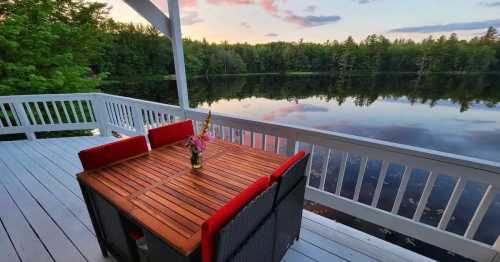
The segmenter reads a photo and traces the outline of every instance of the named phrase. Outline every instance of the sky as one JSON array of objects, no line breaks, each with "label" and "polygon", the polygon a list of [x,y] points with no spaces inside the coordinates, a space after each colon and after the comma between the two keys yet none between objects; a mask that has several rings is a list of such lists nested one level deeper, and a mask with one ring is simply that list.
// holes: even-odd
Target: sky
[{"label": "sky", "polygon": [[[297,41],[301,39],[307,42],[344,41],[349,35],[359,41],[371,34],[381,34],[391,39],[402,38],[410,38],[418,41],[431,35],[435,36],[457,33],[460,38],[467,39],[483,34],[489,26],[500,27],[500,0],[311,0],[307,1],[303,0],[181,0],[181,15],[183,36],[199,40],[204,38],[211,42],[227,41],[231,43],[239,42],[260,43],[279,41]],[[97,0],[106,3],[111,7],[110,13],[113,18],[121,22],[147,23],[144,19],[129,7],[121,0]],[[167,13],[167,0],[152,0],[156,5]]]}]

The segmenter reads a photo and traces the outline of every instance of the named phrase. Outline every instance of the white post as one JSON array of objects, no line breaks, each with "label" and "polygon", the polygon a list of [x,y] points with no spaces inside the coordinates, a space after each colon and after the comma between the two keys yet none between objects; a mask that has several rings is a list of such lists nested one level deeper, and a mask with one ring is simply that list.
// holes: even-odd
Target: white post
[{"label": "white post", "polygon": [[497,253],[494,259],[492,260],[495,262],[500,262],[500,235],[498,235],[496,240],[494,244],[493,245],[493,249],[498,252]]},{"label": "white post", "polygon": [[[35,140],[36,136],[34,132],[32,131],[30,122],[29,121],[28,117],[21,102],[15,102],[14,104],[13,102],[14,109],[20,121],[20,125],[22,126],[25,131],[26,136],[28,140]],[[25,106],[29,106],[28,102]]]},{"label": "white post", "polygon": [[109,123],[108,119],[107,110],[105,104],[105,98],[103,95],[99,94],[94,94],[92,102],[93,109],[95,114],[96,120],[99,126],[100,135],[103,136],[111,136],[111,130],[109,127],[108,123]]},{"label": "white post", "polygon": [[138,135],[146,135],[146,129],[144,124],[144,120],[141,109],[140,108],[137,104],[133,104],[132,106],[133,122],[135,128]]},{"label": "white post", "polygon": [[170,25],[171,38],[173,53],[175,67],[175,71],[176,81],[178,91],[179,103],[180,107],[185,110],[189,108],[189,104],[187,88],[187,82],[185,70],[185,65],[183,48],[182,39],[181,26],[180,15],[179,0],[168,0],[168,4]]}]

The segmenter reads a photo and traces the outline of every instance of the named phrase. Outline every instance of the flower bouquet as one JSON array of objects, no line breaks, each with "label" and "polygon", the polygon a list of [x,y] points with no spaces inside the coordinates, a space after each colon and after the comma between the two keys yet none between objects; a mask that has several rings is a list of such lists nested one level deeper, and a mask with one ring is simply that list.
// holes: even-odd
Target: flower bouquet
[{"label": "flower bouquet", "polygon": [[185,145],[190,148],[192,153],[191,158],[191,164],[193,169],[198,169],[202,167],[202,154],[206,149],[206,143],[214,140],[214,137],[209,130],[211,122],[211,111],[209,111],[208,115],[205,121],[204,120],[203,128],[200,134],[189,137]]}]

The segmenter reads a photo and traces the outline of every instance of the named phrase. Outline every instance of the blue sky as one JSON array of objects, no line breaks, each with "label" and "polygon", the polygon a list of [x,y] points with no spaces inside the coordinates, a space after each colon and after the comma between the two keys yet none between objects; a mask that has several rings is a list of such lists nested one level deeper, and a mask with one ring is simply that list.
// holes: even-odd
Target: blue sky
[{"label": "blue sky", "polygon": [[[345,40],[350,34],[357,40],[363,39],[370,34],[382,34],[391,39],[400,38],[409,38],[420,40],[430,35],[450,34],[454,32],[461,38],[470,38],[481,34],[490,26],[500,27],[500,0],[314,0],[310,1],[298,0],[181,0],[183,32],[184,36],[196,39],[205,38],[209,41],[249,42],[254,43],[277,41],[297,41],[301,38],[310,42],[324,42],[328,40]],[[110,15],[117,20],[126,22],[147,23],[121,0],[99,0],[107,3],[112,7]],[[153,0],[160,9],[166,10],[166,0]]]}]

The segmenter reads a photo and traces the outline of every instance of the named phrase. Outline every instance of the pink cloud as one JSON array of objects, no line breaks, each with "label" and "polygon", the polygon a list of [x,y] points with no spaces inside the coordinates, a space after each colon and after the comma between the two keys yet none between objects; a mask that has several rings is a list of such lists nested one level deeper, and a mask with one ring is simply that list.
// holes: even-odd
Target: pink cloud
[{"label": "pink cloud", "polygon": [[241,5],[254,4],[254,0],[207,0],[207,2],[211,4],[222,5],[226,4],[229,5]]},{"label": "pink cloud", "polygon": [[278,119],[276,118],[281,118],[288,117],[290,114],[295,113],[321,112],[327,112],[328,108],[323,107],[314,105],[306,104],[291,104],[293,105],[286,106],[278,109],[274,111],[268,113],[261,116],[261,120],[268,121],[272,121]]},{"label": "pink cloud", "polygon": [[278,14],[279,10],[275,0],[261,0],[261,5],[264,9],[265,10],[270,13],[276,15]]}]

